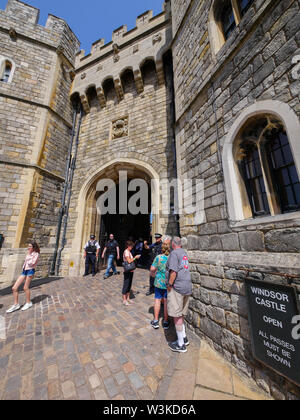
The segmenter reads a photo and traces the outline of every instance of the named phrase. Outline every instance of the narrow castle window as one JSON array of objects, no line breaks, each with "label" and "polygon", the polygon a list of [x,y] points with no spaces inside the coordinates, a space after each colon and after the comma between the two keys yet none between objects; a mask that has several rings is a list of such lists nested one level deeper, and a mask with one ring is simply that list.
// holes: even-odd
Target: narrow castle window
[{"label": "narrow castle window", "polygon": [[236,26],[236,23],[233,10],[231,3],[228,3],[223,9],[221,13],[221,21],[225,40],[227,40],[232,32],[233,32]]},{"label": "narrow castle window", "polygon": [[219,51],[228,39],[235,29],[240,23],[244,16],[250,8],[254,1],[255,0],[214,0],[210,13],[209,22],[210,33],[212,46],[215,54]]},{"label": "narrow castle window", "polygon": [[3,67],[1,79],[1,82],[8,83],[10,79],[12,71],[12,63],[8,60],[6,60]]},{"label": "narrow castle window", "polygon": [[255,217],[260,216],[266,215],[270,214],[270,212],[265,185],[261,163],[258,149],[256,144],[250,143],[246,143],[243,147],[245,155],[240,165],[242,174],[244,180],[247,193],[252,212]]},{"label": "narrow castle window", "polygon": [[253,217],[265,216],[271,214],[289,213],[300,209],[300,182],[287,134],[283,125],[278,119],[271,115],[251,118],[246,124],[240,132],[236,141],[234,153],[241,180],[240,185],[244,211],[248,216]]}]

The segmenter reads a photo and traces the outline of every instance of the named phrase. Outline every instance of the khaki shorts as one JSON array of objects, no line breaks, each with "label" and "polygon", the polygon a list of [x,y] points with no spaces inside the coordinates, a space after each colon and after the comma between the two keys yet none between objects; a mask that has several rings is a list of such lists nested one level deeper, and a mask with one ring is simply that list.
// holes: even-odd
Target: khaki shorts
[{"label": "khaki shorts", "polygon": [[181,295],[172,288],[168,295],[167,304],[168,302],[168,315],[172,317],[178,318],[182,316],[186,316],[188,312],[190,296]]}]

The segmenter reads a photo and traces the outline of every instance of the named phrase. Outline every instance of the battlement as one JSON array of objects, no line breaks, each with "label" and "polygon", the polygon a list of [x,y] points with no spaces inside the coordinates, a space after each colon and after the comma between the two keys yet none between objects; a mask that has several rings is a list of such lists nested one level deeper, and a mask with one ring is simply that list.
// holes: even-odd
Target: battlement
[{"label": "battlement", "polygon": [[155,29],[169,20],[171,12],[170,2],[164,2],[162,11],[160,14],[153,16],[153,11],[151,10],[145,12],[136,18],[136,27],[128,31],[126,24],[114,30],[112,34],[112,41],[105,44],[105,40],[102,38],[92,44],[91,52],[85,56],[85,49],[78,52],[76,59],[76,67],[79,68],[82,66],[87,64],[95,59],[108,54],[114,52],[116,48],[120,48],[125,44],[143,35],[143,34]]},{"label": "battlement", "polygon": [[[42,25],[38,25],[40,14],[40,10],[19,0],[8,0],[5,11],[7,17],[30,24],[37,25],[42,29]],[[46,23],[45,27],[51,31],[62,32],[65,28],[67,24],[64,20],[49,13]]]},{"label": "battlement", "polygon": [[15,19],[22,20],[28,23],[37,24],[39,19],[40,11],[36,8],[32,6],[26,4],[18,0],[8,0],[5,11],[6,14],[11,17]]},{"label": "battlement", "polygon": [[66,22],[66,21],[53,15],[49,14],[45,26],[39,25],[38,23],[40,14],[40,10],[19,0],[8,0],[6,6],[5,10],[0,10],[0,27],[8,31],[12,29],[18,34],[16,35],[25,36],[43,44],[47,44],[52,47],[61,49],[70,62],[74,62],[75,53],[79,50],[80,43],[75,35]]}]

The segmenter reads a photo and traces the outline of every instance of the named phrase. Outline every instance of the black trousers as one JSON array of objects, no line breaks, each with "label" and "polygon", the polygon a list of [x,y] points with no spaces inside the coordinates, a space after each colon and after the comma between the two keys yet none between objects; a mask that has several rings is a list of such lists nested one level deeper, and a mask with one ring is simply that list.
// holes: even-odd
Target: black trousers
[{"label": "black trousers", "polygon": [[89,273],[90,264],[92,267],[92,274],[96,274],[96,255],[94,254],[88,254],[87,252],[85,263],[85,275],[88,275]]},{"label": "black trousers", "polygon": [[124,280],[123,284],[122,295],[127,295],[125,294],[130,293],[132,285],[133,277],[134,272],[124,272]]}]

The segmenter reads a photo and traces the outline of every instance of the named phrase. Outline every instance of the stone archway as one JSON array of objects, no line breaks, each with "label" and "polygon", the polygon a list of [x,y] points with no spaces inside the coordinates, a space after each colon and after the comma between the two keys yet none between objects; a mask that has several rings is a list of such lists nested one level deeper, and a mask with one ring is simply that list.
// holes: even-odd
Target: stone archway
[{"label": "stone archway", "polygon": [[76,212],[78,216],[75,228],[75,233],[69,255],[65,255],[69,268],[68,275],[79,275],[83,269],[82,260],[82,249],[91,232],[93,232],[100,238],[100,224],[101,216],[97,210],[96,206],[97,192],[97,184],[102,178],[109,179],[115,182],[117,181],[117,175],[119,171],[127,171],[129,179],[143,179],[147,182],[151,189],[151,198],[153,213],[153,232],[158,231],[162,233],[162,222],[160,214],[160,196],[159,187],[160,175],[153,166],[147,162],[135,158],[125,157],[120,157],[111,160],[97,169],[84,184],[79,195]]}]

